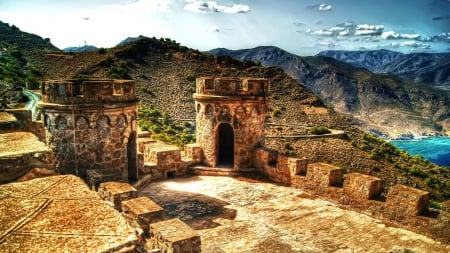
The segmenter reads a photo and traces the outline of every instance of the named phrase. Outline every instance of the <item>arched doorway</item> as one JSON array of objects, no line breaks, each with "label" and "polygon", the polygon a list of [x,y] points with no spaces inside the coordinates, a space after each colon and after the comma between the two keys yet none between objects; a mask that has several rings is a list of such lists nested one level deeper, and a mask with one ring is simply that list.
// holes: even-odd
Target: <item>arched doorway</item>
[{"label": "arched doorway", "polygon": [[127,145],[127,150],[128,170],[128,179],[129,181],[133,181],[137,180],[138,176],[137,154],[137,137],[135,132],[132,132],[129,137]]},{"label": "arched doorway", "polygon": [[217,165],[223,167],[231,167],[232,169],[234,162],[234,134],[233,129],[230,124],[224,123],[223,123],[219,125],[218,129],[217,160]]}]

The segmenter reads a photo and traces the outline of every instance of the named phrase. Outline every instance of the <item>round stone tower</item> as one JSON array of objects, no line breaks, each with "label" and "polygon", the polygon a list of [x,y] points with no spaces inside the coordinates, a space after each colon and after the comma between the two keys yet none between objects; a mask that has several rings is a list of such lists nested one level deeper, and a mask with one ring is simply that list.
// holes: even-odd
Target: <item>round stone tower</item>
[{"label": "round stone tower", "polygon": [[253,167],[253,151],[255,147],[264,145],[264,123],[267,106],[269,101],[267,96],[269,87],[268,79],[258,78],[247,78],[204,77],[196,79],[196,92],[194,95],[196,110],[196,136],[197,142],[203,150],[203,163],[208,166],[216,168],[229,168],[235,171]]},{"label": "round stone tower", "polygon": [[135,86],[133,81],[129,80],[54,80],[43,82],[42,87],[43,100],[38,106],[44,118],[44,123],[46,130],[46,138],[49,145],[53,146],[57,157],[57,169],[62,173],[70,173],[85,178],[87,170],[111,170],[119,172],[123,180],[137,179],[137,127],[136,122],[137,118],[138,100],[135,95]]}]

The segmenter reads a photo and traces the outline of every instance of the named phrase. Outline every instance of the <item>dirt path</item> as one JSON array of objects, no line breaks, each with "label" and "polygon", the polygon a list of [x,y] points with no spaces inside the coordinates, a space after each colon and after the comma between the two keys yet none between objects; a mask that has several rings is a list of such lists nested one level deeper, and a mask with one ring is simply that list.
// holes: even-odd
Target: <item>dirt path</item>
[{"label": "dirt path", "polygon": [[241,178],[217,177],[188,177],[150,184],[139,193],[147,196],[165,208],[166,218],[178,217],[182,220],[201,233],[202,243],[202,252],[265,252],[269,253],[280,252],[286,253],[295,252],[450,252],[450,246],[444,245],[429,238],[400,228],[387,227],[378,220],[355,212],[339,208],[336,204],[315,198],[297,189],[275,185],[264,181]]}]

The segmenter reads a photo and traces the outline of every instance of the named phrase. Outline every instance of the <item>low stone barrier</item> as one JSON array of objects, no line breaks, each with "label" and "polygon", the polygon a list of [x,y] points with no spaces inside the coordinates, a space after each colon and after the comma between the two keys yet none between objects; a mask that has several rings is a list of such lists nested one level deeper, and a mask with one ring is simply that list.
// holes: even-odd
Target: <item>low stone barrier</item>
[{"label": "low stone barrier", "polygon": [[385,205],[387,209],[393,212],[394,216],[393,218],[396,219],[410,215],[418,215],[423,214],[428,212],[428,208],[430,193],[425,191],[403,185],[396,185],[391,187],[387,195],[387,199]]},{"label": "low stone barrier", "polygon": [[153,223],[159,222],[164,220],[164,209],[150,199],[146,197],[139,197],[133,199],[122,201],[122,213],[129,223],[137,227],[141,227],[146,235],[149,235],[150,224]]},{"label": "low stone barrier", "polygon": [[98,189],[98,192],[101,198],[111,203],[117,211],[122,211],[122,207],[121,203],[126,200],[132,199],[137,197],[137,190],[133,187],[127,183],[119,182],[105,182],[101,183]]},{"label": "low stone barrier", "polygon": [[147,242],[147,246],[151,249],[160,249],[162,253],[194,253],[201,252],[201,239],[199,233],[191,228],[186,224],[177,218],[163,221],[156,223],[151,224],[150,227],[151,239]]},{"label": "low stone barrier", "polygon": [[379,178],[358,173],[350,173],[345,175],[345,179],[344,181],[343,188],[344,194],[351,196],[352,198],[360,201],[365,200],[373,199],[379,197],[383,189],[382,186],[382,180]]}]

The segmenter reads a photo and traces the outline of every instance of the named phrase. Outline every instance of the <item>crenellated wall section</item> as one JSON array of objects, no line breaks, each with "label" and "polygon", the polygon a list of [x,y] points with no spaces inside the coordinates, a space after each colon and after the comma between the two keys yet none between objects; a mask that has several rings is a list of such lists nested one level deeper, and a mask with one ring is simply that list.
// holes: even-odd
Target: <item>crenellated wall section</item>
[{"label": "crenellated wall section", "polygon": [[396,185],[388,189],[387,197],[380,196],[384,188],[382,179],[368,175],[356,173],[343,174],[342,168],[324,163],[309,163],[307,158],[292,158],[279,155],[277,151],[265,148],[255,149],[255,165],[257,169],[271,180],[278,183],[301,189],[316,195],[330,199],[340,204],[347,205],[371,216],[388,221],[393,220],[410,229],[440,237],[447,241],[450,240],[450,201],[442,203],[442,210],[429,209],[430,193],[422,190],[403,185]]}]

